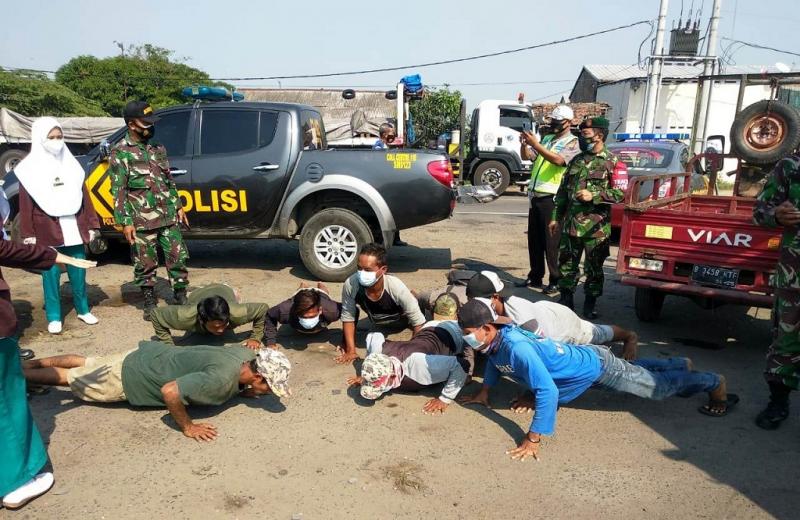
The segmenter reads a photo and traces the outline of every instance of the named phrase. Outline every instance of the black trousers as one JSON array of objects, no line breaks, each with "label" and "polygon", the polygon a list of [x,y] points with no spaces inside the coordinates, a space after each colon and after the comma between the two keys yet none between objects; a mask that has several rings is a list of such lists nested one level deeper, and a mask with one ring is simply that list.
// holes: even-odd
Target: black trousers
[{"label": "black trousers", "polygon": [[535,283],[542,281],[545,273],[545,262],[549,271],[549,284],[557,284],[559,277],[559,266],[558,262],[560,234],[560,228],[554,235],[550,235],[547,230],[554,207],[553,197],[531,197],[528,225],[528,247],[530,267],[528,279]]}]

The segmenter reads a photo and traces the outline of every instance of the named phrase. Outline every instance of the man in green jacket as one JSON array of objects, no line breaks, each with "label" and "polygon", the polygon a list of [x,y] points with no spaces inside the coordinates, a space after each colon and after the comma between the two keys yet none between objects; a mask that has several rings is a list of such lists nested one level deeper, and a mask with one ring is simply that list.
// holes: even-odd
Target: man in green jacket
[{"label": "man in green jacket", "polygon": [[239,303],[239,299],[233,288],[224,284],[213,284],[193,290],[188,296],[186,305],[171,305],[159,307],[151,312],[151,321],[158,340],[168,344],[174,344],[170,329],[188,331],[202,335],[211,334],[219,337],[228,330],[249,323],[253,324],[252,334],[242,345],[254,350],[259,350],[264,333],[266,315],[270,307],[265,303]]}]

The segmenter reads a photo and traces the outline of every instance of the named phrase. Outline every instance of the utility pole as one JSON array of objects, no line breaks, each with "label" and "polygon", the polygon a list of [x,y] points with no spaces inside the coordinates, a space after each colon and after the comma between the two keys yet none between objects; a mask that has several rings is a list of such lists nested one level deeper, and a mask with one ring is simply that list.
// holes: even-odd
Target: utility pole
[{"label": "utility pole", "polygon": [[650,58],[650,64],[644,115],[643,132],[648,133],[652,133],[655,125],[655,117],[661,80],[664,51],[664,37],[668,4],[668,0],[660,0],[660,5],[655,42],[655,46],[653,54]]},{"label": "utility pole", "polygon": [[[701,89],[696,111],[696,116],[693,131],[694,135],[693,142],[693,151],[700,154],[703,151],[704,143],[707,136],[707,127],[709,113],[711,102],[711,91],[713,84],[712,79],[704,79],[701,85]],[[718,29],[722,0],[714,0],[710,22],[708,38],[708,43],[706,55],[704,59],[704,65],[703,76],[709,76],[714,73],[717,60]]]}]

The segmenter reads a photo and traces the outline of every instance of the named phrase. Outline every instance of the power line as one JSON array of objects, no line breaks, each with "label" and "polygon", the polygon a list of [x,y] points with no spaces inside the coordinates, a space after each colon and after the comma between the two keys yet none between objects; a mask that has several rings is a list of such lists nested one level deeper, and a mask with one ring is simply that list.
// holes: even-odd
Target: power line
[{"label": "power line", "polygon": [[750,43],[739,40],[732,39],[724,37],[721,39],[728,41],[740,44],[740,45],[764,50],[768,50],[784,54],[800,57],[800,53],[795,52],[791,51],[783,50],[763,45]]},{"label": "power line", "polygon": [[[652,26],[652,20],[641,20],[635,22],[611,28],[553,41],[512,49],[447,60],[442,60],[416,64],[341,72],[312,74],[281,75],[261,77],[245,77],[209,78],[209,81],[233,81],[276,80],[321,78],[357,75],[396,71],[407,69],[415,69],[448,64],[465,62],[511,54],[575,41],[634,27],[639,25],[648,24]],[[56,73],[53,71],[28,69],[9,67],[11,69],[51,74]],[[161,77],[160,80],[175,79],[167,77]],[[138,77],[135,75],[130,75],[126,78]],[[145,74],[141,77],[150,77]],[[176,78],[185,80],[187,78]]]}]

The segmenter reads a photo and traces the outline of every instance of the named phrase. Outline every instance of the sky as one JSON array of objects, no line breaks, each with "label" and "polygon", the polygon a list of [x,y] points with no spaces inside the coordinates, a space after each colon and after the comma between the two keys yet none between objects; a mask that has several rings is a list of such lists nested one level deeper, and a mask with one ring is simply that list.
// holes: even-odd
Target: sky
[{"label": "sky", "polygon": [[[523,47],[572,37],[638,21],[657,19],[659,0],[572,0],[523,2],[463,0],[455,2],[407,0],[399,2],[309,0],[281,2],[246,2],[143,0],[128,3],[72,0],[7,0],[14,8],[3,7],[3,29],[0,33],[0,67],[54,70],[77,55],[111,56],[120,53],[115,41],[126,45],[150,43],[175,51],[176,56],[187,58],[187,64],[209,73],[212,78],[250,77],[337,72],[406,65],[457,58]],[[483,99],[514,99],[523,91],[527,101],[557,101],[568,94],[584,64],[636,64],[638,48],[650,30],[646,24],[600,36],[504,56],[432,67],[334,78],[231,82],[237,86],[359,88],[389,89],[405,74],[420,73],[426,85],[448,85],[461,91],[472,107]],[[800,22],[797,0],[723,0],[720,24],[720,36],[800,53],[800,41],[795,38]],[[777,62],[800,66],[799,57],[743,47],[733,57],[737,64],[773,65]],[[683,5],[684,20],[693,6],[693,18],[702,6],[701,28],[706,29],[713,0],[670,0],[667,30],[678,18]],[[722,40],[721,49],[730,43]]]}]

